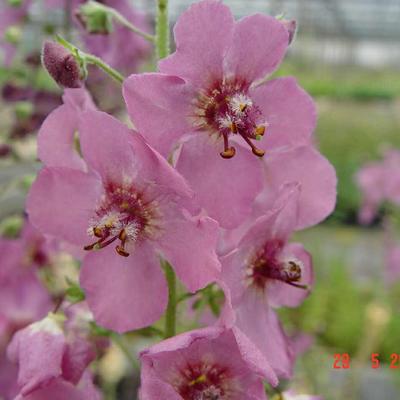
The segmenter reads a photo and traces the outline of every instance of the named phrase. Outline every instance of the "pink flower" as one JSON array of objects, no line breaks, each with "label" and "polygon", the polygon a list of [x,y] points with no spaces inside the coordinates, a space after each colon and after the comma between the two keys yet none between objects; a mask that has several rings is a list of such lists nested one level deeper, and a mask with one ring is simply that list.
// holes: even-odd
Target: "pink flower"
[{"label": "pink flower", "polygon": [[140,135],[131,131],[118,121],[107,114],[95,111],[87,111],[82,116],[79,127],[81,149],[86,170],[65,167],[71,157],[60,157],[61,167],[46,167],[41,171],[28,196],[27,210],[33,223],[42,231],[81,247],[89,252],[83,261],[80,280],[86,294],[89,306],[100,324],[120,332],[139,328],[151,324],[161,316],[167,303],[167,289],[165,279],[159,264],[159,256],[163,257],[172,264],[179,277],[191,291],[196,291],[216,279],[220,266],[215,252],[218,230],[216,222],[207,217],[192,217],[183,209],[190,201],[192,193],[181,176],[160,156],[148,147]]},{"label": "pink flower", "polygon": [[[65,390],[69,397],[65,394],[59,399],[85,399],[84,392],[88,389],[91,394],[92,389],[81,387],[81,380],[85,381],[85,369],[94,358],[95,354],[90,344],[81,338],[74,338],[74,340],[68,340],[64,332],[62,316],[50,313],[46,318],[29,326],[15,334],[7,350],[9,359],[18,364],[18,385],[20,392],[16,399],[51,399],[51,393],[57,393],[57,391]],[[91,397],[94,399],[99,397]]]},{"label": "pink flower", "polygon": [[35,268],[45,265],[50,258],[53,249],[37,231],[27,222],[24,227],[20,238],[12,240],[8,239],[0,238],[0,303],[2,306],[0,310],[0,355],[5,344],[9,338],[15,331],[44,316],[52,306],[51,299],[45,288],[37,278]]},{"label": "pink flower", "polygon": [[390,285],[394,284],[400,280],[400,245],[391,244],[386,251],[386,258],[385,279],[386,283]]},{"label": "pink flower", "polygon": [[163,393],[163,398],[170,400],[215,399],[226,398],[233,400],[251,400],[266,399],[262,378],[266,379],[272,384],[277,385],[276,377],[270,368],[263,368],[259,365],[265,364],[263,357],[252,344],[243,336],[237,335],[231,330],[224,330],[220,328],[213,327],[188,332],[162,342],[144,351],[141,355],[142,364],[140,398],[142,400],[160,400],[160,393]]},{"label": "pink flower", "polygon": [[0,312],[0,319],[2,322],[0,325],[0,353],[2,346],[2,342],[6,342],[10,335],[17,330],[42,317],[48,312],[52,304],[48,293],[38,280],[33,271],[27,271],[26,273],[17,275],[6,279],[0,279],[0,303],[2,306]]},{"label": "pink flower", "polygon": [[283,306],[294,307],[300,304],[308,294],[313,281],[311,257],[299,243],[286,243],[297,222],[297,203],[299,194],[297,185],[288,185],[285,189],[270,212],[256,220],[249,228],[240,241],[236,249],[222,258],[222,282],[227,299],[227,305],[221,322],[228,326],[233,324],[249,337],[269,361],[274,369],[278,376],[290,377],[294,355],[287,339],[272,308]]},{"label": "pink flower", "polygon": [[363,199],[363,203],[359,213],[359,219],[361,223],[366,224],[370,223],[376,215],[378,207],[384,198],[384,166],[378,163],[372,163],[363,167],[358,173],[356,177],[358,185],[362,191]]},{"label": "pink flower", "polygon": [[176,164],[177,168],[196,190],[199,204],[225,228],[230,229],[240,224],[251,213],[251,204],[262,187],[261,162],[241,145],[249,146],[252,152],[259,157],[277,148],[310,143],[316,116],[313,101],[297,84],[293,78],[279,78],[258,86],[258,81],[274,71],[282,59],[288,45],[289,35],[283,24],[274,18],[258,13],[235,22],[229,9],[219,1],[205,0],[193,5],[181,15],[175,27],[176,52],[159,63],[159,72],[130,76],[124,83],[124,95],[132,121],[150,143],[166,157],[181,138],[181,148]]},{"label": "pink flower", "polygon": [[384,200],[400,206],[400,152],[396,150],[390,150],[385,153],[383,161],[379,162],[370,163],[361,168],[356,177],[357,183],[362,193],[363,199],[362,206],[359,215],[360,222],[366,224],[370,223],[376,215],[379,207]]},{"label": "pink flower", "polygon": [[55,240],[45,237],[27,220],[26,220],[22,229],[19,239],[16,240],[20,242],[23,251],[20,253],[23,266],[29,266],[38,268],[47,266],[52,262],[54,257],[59,250],[59,247]]},{"label": "pink flower", "polygon": [[387,173],[386,178],[386,194],[388,201],[400,206],[400,151],[396,150],[388,150],[385,154],[384,164],[386,168]]}]

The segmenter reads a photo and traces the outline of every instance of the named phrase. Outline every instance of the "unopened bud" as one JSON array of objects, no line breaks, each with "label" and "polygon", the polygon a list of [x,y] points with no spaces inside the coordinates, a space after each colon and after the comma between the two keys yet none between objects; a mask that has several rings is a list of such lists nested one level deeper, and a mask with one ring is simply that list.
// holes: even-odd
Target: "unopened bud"
[{"label": "unopened bud", "polygon": [[53,79],[60,85],[67,88],[77,88],[81,87],[81,73],[79,65],[74,56],[66,49],[63,46],[51,41],[45,41],[42,52],[42,62],[44,66]]},{"label": "unopened bud", "polygon": [[76,16],[79,21],[87,32],[93,34],[103,34],[105,35],[111,33],[113,29],[112,21],[112,17],[104,6],[94,1],[88,1],[88,2],[79,7],[78,11],[76,12]]},{"label": "unopened bud", "polygon": [[15,104],[15,114],[17,118],[17,119],[22,120],[27,119],[31,117],[34,111],[34,107],[32,103],[28,101],[20,101]]},{"label": "unopened bud", "polygon": [[9,27],[8,27],[4,33],[4,37],[5,41],[13,45],[17,45],[21,40],[22,34],[20,27],[16,26],[17,25],[13,25]]},{"label": "unopened bud", "polygon": [[289,37],[289,45],[291,44],[295,36],[297,29],[297,24],[296,20],[289,20],[281,19],[280,21],[284,26],[287,29]]}]

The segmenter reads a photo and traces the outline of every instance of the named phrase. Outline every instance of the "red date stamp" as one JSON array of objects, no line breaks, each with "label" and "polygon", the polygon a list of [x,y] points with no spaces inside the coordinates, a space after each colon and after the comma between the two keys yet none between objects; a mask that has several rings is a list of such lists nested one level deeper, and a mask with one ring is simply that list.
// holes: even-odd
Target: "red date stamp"
[{"label": "red date stamp", "polygon": [[[334,356],[333,369],[349,369],[351,365],[351,361],[350,357],[348,353],[335,353]],[[390,369],[400,369],[400,353],[392,353],[390,356],[390,360],[388,360]],[[370,358],[370,362],[371,368],[376,369],[380,368],[382,362],[387,360],[381,360],[379,353],[372,353]]]}]

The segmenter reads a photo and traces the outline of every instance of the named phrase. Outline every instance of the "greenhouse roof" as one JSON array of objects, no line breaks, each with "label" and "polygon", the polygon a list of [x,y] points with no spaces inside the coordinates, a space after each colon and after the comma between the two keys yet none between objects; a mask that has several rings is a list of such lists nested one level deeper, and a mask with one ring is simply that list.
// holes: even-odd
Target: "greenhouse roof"
[{"label": "greenhouse roof", "polygon": [[[271,0],[224,0],[232,9],[234,14],[238,17],[256,12],[264,12],[274,15],[283,14],[288,18],[296,18],[299,22],[300,34],[310,33],[334,37],[347,37],[356,40],[400,40],[400,0]],[[173,20],[190,4],[196,2],[189,0],[170,0],[171,16]],[[136,4],[140,5],[142,9],[150,12],[154,11],[154,1],[142,0],[136,0]]]}]

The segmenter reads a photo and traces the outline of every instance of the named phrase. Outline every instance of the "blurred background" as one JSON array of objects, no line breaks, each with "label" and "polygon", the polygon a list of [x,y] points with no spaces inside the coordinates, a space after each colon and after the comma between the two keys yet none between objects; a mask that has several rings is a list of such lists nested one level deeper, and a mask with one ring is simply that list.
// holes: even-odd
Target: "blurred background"
[{"label": "blurred background", "polygon": [[[295,383],[306,392],[323,395],[325,399],[344,399],[381,400],[398,398],[400,386],[400,369],[390,369],[391,355],[400,352],[400,284],[385,282],[386,261],[385,234],[382,226],[387,210],[384,204],[369,226],[361,226],[357,220],[362,198],[354,176],[365,163],[382,159],[385,150],[400,148],[400,0],[225,0],[238,18],[256,12],[264,12],[273,15],[284,15],[284,19],[296,19],[298,24],[297,36],[276,76],[294,75],[302,86],[315,98],[319,114],[316,138],[321,151],[335,166],[339,180],[337,206],[332,216],[319,226],[297,234],[295,239],[302,241],[313,256],[316,273],[316,288],[300,309],[280,311],[286,327],[298,340],[300,350],[305,352],[298,362]],[[37,57],[42,38],[58,29],[66,29],[62,13],[57,9],[46,15],[34,8],[30,13],[30,21],[21,32],[7,30],[8,41],[18,41],[17,55],[10,64],[0,68],[0,85],[2,89],[0,109],[0,227],[4,232],[23,207],[26,190],[38,165],[35,161],[35,133],[42,116],[59,103],[60,92],[40,67]],[[336,353],[349,353],[350,369],[333,369],[334,357]],[[172,22],[192,1],[170,0]],[[154,2],[150,0],[135,0],[134,5],[149,15],[149,21],[153,20]],[[21,88],[34,81],[35,95],[23,97],[14,87]],[[371,353],[379,353],[380,369],[371,369]],[[391,214],[398,215],[397,207],[391,207]],[[3,47],[4,61],[7,48]]]}]

